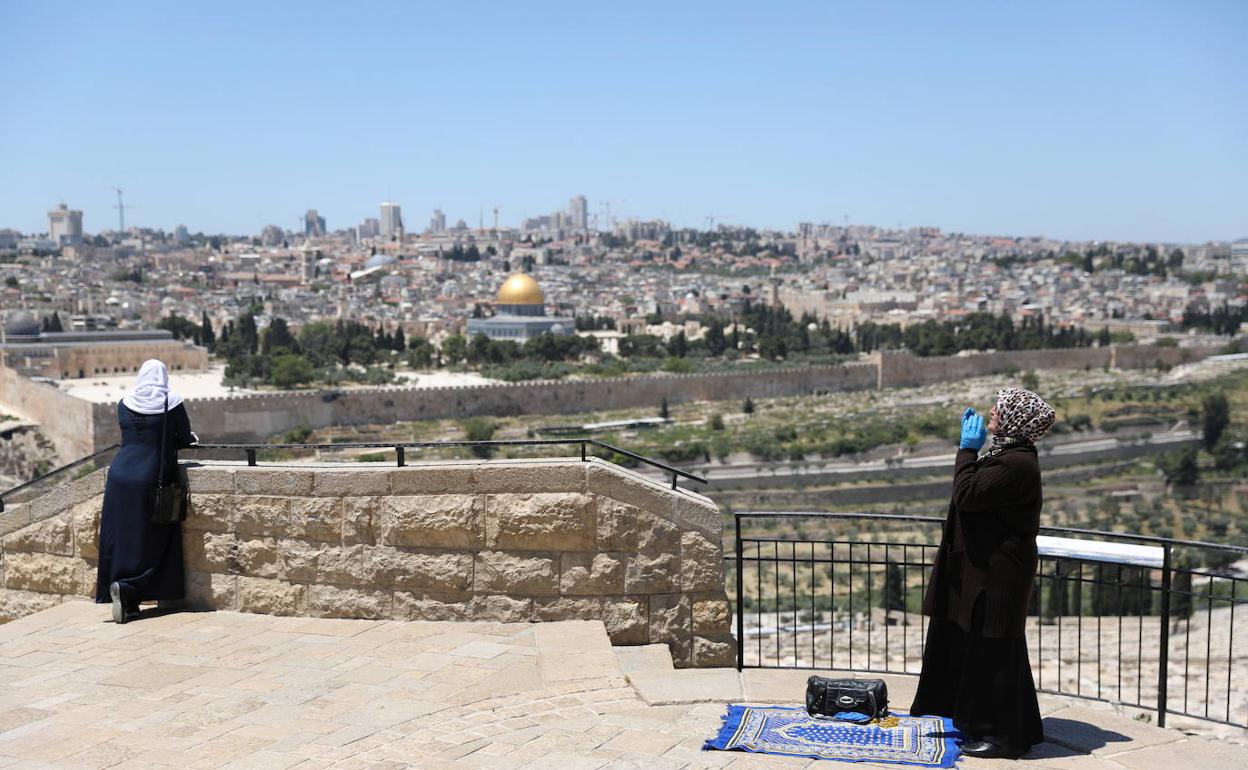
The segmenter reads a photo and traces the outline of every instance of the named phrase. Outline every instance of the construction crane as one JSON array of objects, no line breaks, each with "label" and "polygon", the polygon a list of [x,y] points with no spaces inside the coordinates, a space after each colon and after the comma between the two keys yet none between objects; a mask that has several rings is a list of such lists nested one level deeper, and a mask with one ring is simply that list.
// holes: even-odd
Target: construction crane
[{"label": "construction crane", "polygon": [[[118,203],[113,207],[119,211],[119,233],[125,233],[125,211],[127,207],[123,201],[123,190],[119,188],[114,188],[117,195]],[[132,205],[128,208],[139,208],[136,206]]]}]

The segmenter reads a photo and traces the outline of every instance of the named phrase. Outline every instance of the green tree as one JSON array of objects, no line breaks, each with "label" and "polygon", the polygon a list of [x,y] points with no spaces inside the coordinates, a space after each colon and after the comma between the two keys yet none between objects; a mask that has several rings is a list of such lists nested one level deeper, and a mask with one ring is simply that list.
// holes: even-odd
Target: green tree
[{"label": "green tree", "polygon": [[1215,468],[1220,471],[1229,471],[1235,469],[1248,460],[1248,447],[1245,446],[1245,442],[1235,440],[1231,436],[1223,434],[1211,451],[1215,464]]},{"label": "green tree", "polygon": [[63,327],[57,311],[54,311],[50,319],[49,319],[47,331],[52,332],[64,332]]},{"label": "green tree", "polygon": [[1229,403],[1224,393],[1218,392],[1209,395],[1204,398],[1202,404],[1202,441],[1206,450],[1212,450],[1221,437],[1229,423],[1230,419]]},{"label": "green tree", "polygon": [[333,366],[338,362],[339,357],[338,352],[340,347],[335,328],[332,324],[324,322],[310,322],[301,328],[298,335],[298,346],[302,353],[318,368]]},{"label": "green tree", "polygon": [[[1065,577],[1067,569],[1061,559],[1054,562],[1053,575],[1044,604],[1043,618],[1044,622],[1049,623],[1067,614],[1067,591]],[[1042,585],[1044,581],[1040,581]]]},{"label": "green tree", "polygon": [[1181,620],[1186,621],[1191,616],[1194,605],[1191,567],[1185,562],[1180,562],[1174,572],[1172,580],[1170,610],[1172,624],[1176,624]]},{"label": "green tree", "polygon": [[1197,450],[1192,447],[1186,447],[1178,451],[1165,454],[1157,461],[1158,467],[1162,470],[1167,484],[1173,486],[1190,486],[1196,484],[1199,479],[1199,468],[1197,462]]},{"label": "green tree", "polygon": [[668,401],[666,397],[663,397],[661,401],[659,412],[659,417],[665,420],[670,419],[670,414]]},{"label": "green tree", "polygon": [[722,431],[726,428],[722,414],[717,412],[712,414],[710,420],[710,428],[714,431]]},{"label": "green tree", "polygon": [[755,411],[755,405],[751,398],[747,396],[743,404],[742,410],[744,414],[748,415],[752,415]]},{"label": "green tree", "polygon": [[905,594],[903,574],[900,565],[891,561],[886,565],[885,578],[885,588],[881,606],[887,611],[905,611]]},{"label": "green tree", "polygon": [[467,356],[467,342],[464,337],[457,335],[453,335],[446,338],[443,342],[441,349],[442,355],[447,365],[457,365],[464,361]]},{"label": "green tree", "polygon": [[313,368],[306,358],[300,355],[291,353],[283,353],[273,357],[271,369],[271,380],[273,385],[280,388],[288,388],[309,382],[313,376]]},{"label": "green tree", "polygon": [[200,340],[203,346],[207,348],[210,354],[214,351],[215,345],[215,332],[205,309],[201,314]]},{"label": "green tree", "polygon": [[1039,387],[1039,379],[1035,372],[1031,371],[1027,371],[1022,375],[1021,382],[1023,388],[1035,392]]},{"label": "green tree", "polygon": [[260,351],[264,355],[276,355],[283,352],[294,353],[300,352],[298,344],[286,321],[281,318],[274,318],[271,322],[269,328],[265,330]]},{"label": "green tree", "polygon": [[420,337],[412,337],[408,343],[408,363],[415,368],[425,369],[433,366],[437,351],[427,339]]},{"label": "green tree", "polygon": [[[496,424],[493,420],[486,417],[473,417],[464,420],[462,424],[465,434],[465,439],[469,441],[489,441],[493,439],[496,428]],[[494,452],[494,446],[474,446],[470,449],[476,457],[487,460]]]}]

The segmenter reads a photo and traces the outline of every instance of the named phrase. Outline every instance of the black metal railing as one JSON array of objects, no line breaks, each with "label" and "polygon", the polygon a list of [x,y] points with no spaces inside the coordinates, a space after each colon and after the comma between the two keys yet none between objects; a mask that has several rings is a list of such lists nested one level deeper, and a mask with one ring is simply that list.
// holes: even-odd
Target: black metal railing
[{"label": "black metal railing", "polygon": [[[1060,555],[1042,553],[1032,594],[1026,633],[1033,674],[1039,691],[1106,701],[1156,712],[1157,724],[1164,726],[1168,714],[1248,728],[1248,598],[1248,592],[1238,586],[1248,581],[1231,564],[1248,556],[1246,547],[1063,527],[1041,527],[1042,533],[1089,544],[1122,543],[1150,546],[1157,559],[1106,554]],[[734,512],[734,550],[725,559],[729,597],[734,597],[738,668],[810,668],[897,674],[919,674],[927,624],[920,607],[938,545],[942,518],[884,514],[808,512]],[[853,530],[865,524],[872,534],[861,537]],[[838,529],[850,531],[824,537]]]},{"label": "black metal railing", "polygon": [[38,475],[34,478],[10,488],[0,494],[0,512],[4,512],[6,501],[20,500],[33,494],[37,494],[43,485],[54,479],[60,478],[71,471],[83,468],[88,465],[92,466],[90,470],[94,470],[107,464],[99,461],[119,448],[120,444],[115,443],[103,449]]},{"label": "black metal railing", "polygon": [[[671,489],[677,489],[679,478],[703,484],[708,483],[703,477],[605,442],[586,437],[564,439],[524,439],[512,440],[405,442],[371,442],[319,444],[295,443],[262,444],[254,443],[199,443],[184,451],[243,452],[249,466],[257,466],[259,453],[275,451],[334,451],[368,449],[388,449],[394,451],[397,466],[406,466],[408,450],[469,448],[485,454],[499,448],[529,446],[578,446],[581,461],[595,457],[618,463],[620,458],[651,467],[670,477]],[[92,462],[98,467],[103,467],[98,460],[118,449],[119,444],[114,444],[102,450],[57,468],[0,493],[0,513],[4,510],[5,500],[30,492],[70,471]]]}]

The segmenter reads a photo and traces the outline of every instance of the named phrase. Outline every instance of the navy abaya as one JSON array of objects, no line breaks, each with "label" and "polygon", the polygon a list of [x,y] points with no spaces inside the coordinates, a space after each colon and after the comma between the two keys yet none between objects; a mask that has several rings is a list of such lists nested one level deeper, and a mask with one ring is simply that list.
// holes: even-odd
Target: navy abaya
[{"label": "navy abaya", "polygon": [[[150,524],[147,497],[159,474],[161,434],[166,418],[163,414],[150,415],[138,413],[119,402],[118,413],[122,442],[108,472],[100,528],[96,602],[111,602],[109,587],[112,582],[119,582],[123,602],[128,610],[135,610],[141,601],[182,599],[184,593],[184,575],[181,524]],[[169,429],[166,438],[166,480],[173,480],[177,471],[177,450],[191,445],[193,440],[188,417],[184,406],[179,404],[167,413]]]}]

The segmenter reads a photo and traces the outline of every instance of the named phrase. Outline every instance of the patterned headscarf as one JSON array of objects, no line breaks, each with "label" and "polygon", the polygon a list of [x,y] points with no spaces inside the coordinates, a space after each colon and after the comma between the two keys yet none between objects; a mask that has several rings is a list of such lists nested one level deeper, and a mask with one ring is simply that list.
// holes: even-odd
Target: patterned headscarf
[{"label": "patterned headscarf", "polygon": [[998,427],[992,438],[992,443],[988,455],[996,454],[1006,447],[1015,444],[1033,444],[1049,432],[1055,421],[1055,410],[1034,392],[1020,388],[1005,388],[997,393],[996,407]]}]

